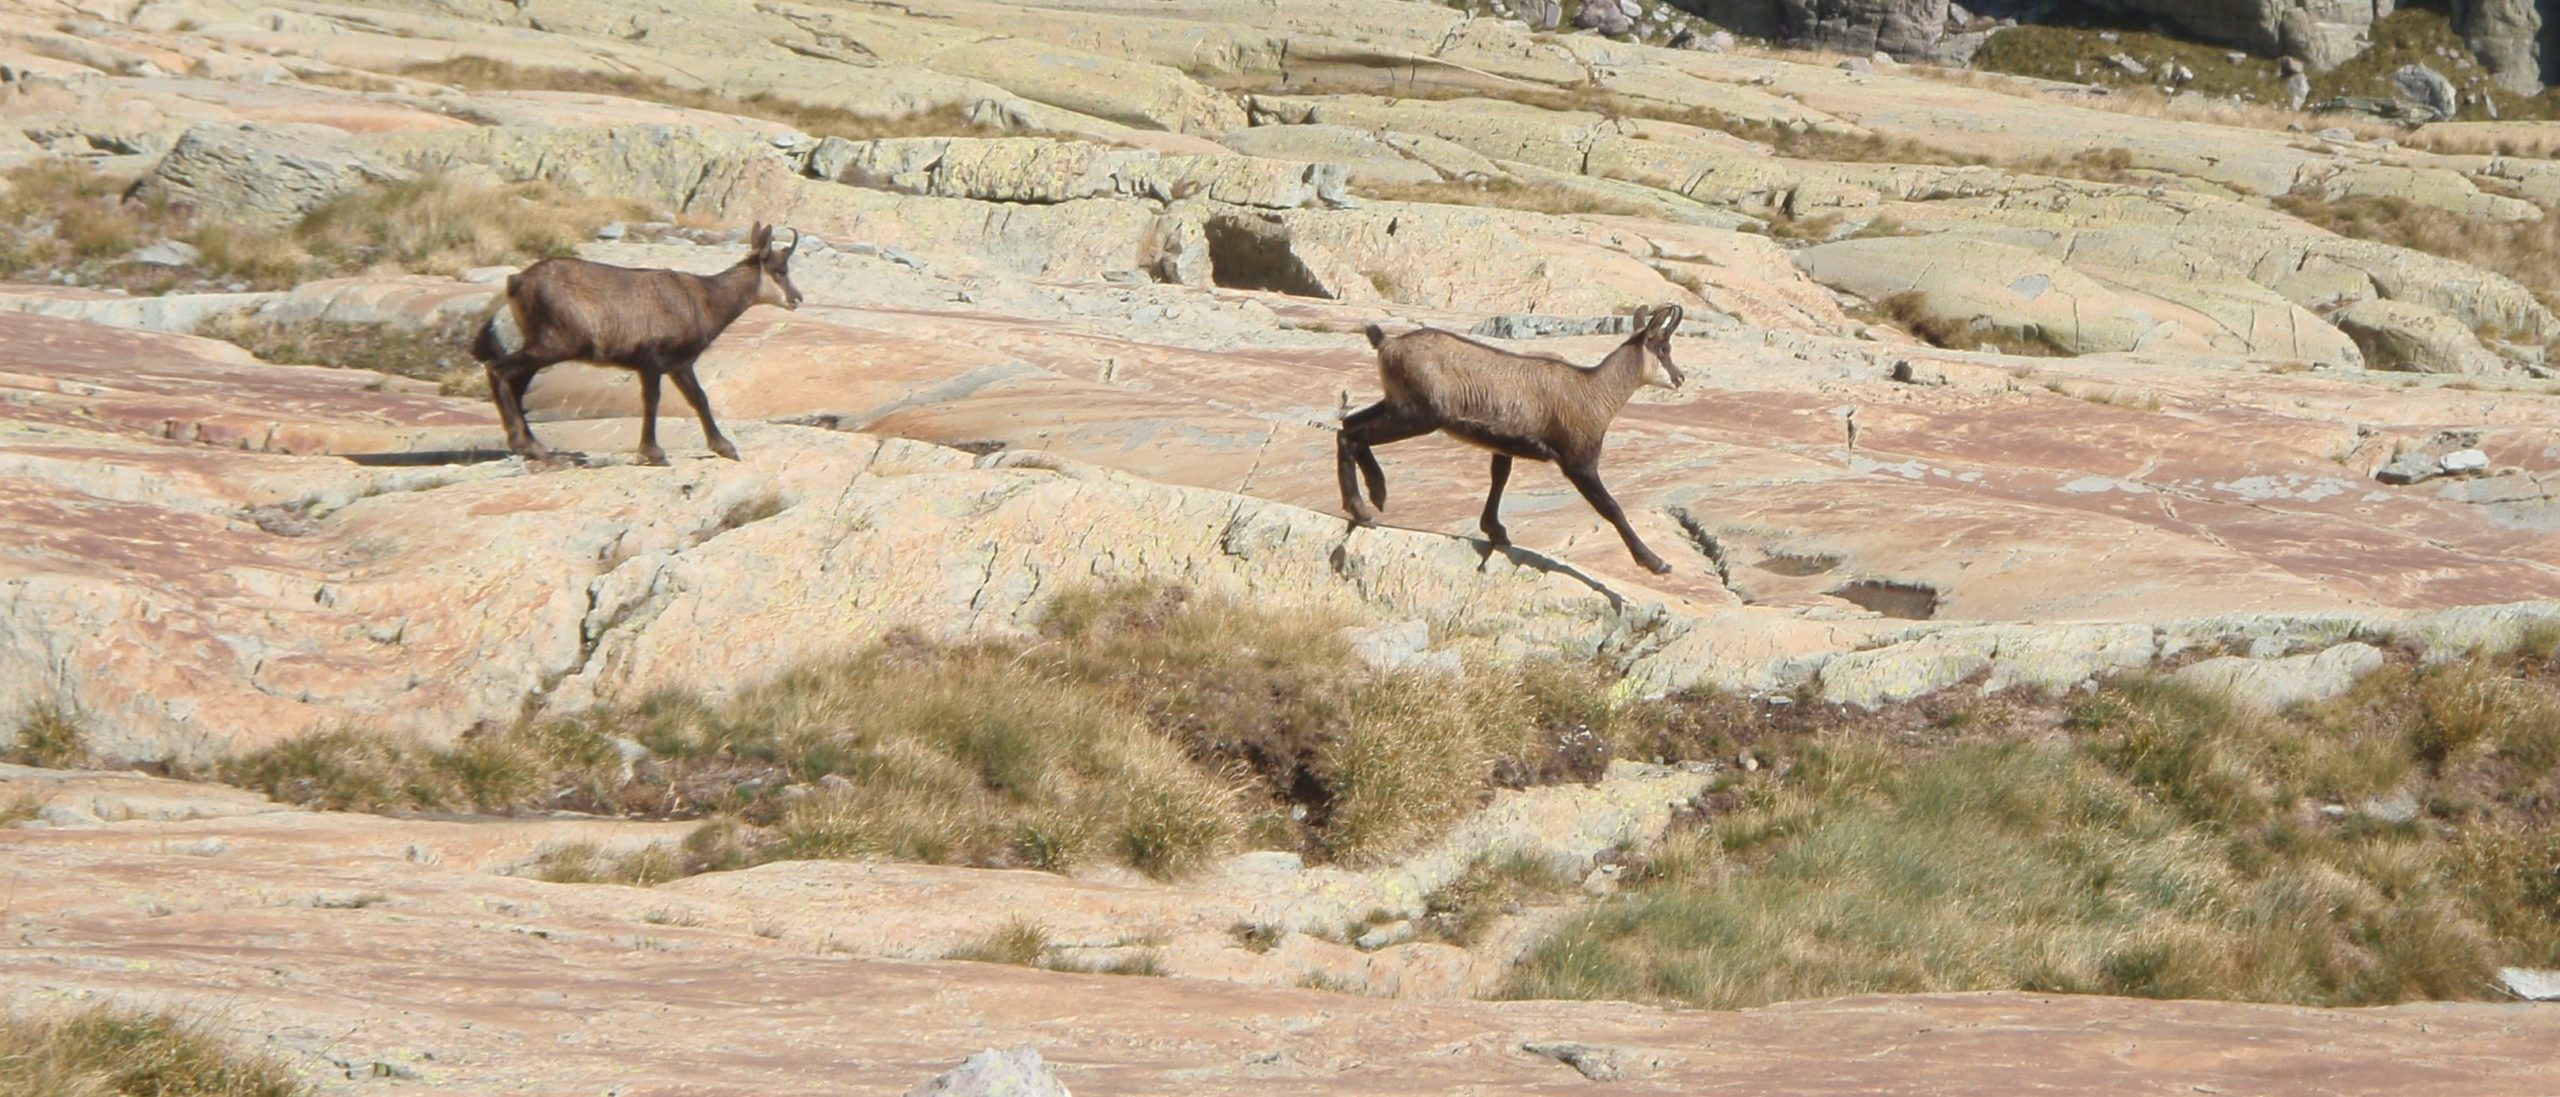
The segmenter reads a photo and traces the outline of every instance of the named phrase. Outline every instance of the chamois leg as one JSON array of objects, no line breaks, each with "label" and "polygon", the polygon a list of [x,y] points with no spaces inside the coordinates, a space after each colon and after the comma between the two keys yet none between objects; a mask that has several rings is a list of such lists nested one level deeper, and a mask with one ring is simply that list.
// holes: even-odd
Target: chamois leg
[{"label": "chamois leg", "polygon": [[523,409],[523,398],[534,374],[549,363],[539,363],[518,354],[505,356],[484,366],[493,401],[497,405],[506,434],[510,451],[536,461],[550,461],[555,455],[533,435]]},{"label": "chamois leg", "polygon": [[734,461],[740,459],[739,452],[732,442],[720,432],[707,399],[694,373],[694,360],[686,359],[669,370],[670,377],[680,392],[696,411],[702,425],[708,447],[717,455]]},{"label": "chamois leg", "polygon": [[1498,518],[1498,511],[1502,495],[1512,469],[1513,458],[1509,454],[1497,453],[1491,457],[1490,474],[1490,488],[1479,526],[1494,546],[1506,546],[1510,544],[1507,531]]},{"label": "chamois leg", "polygon": [[1620,506],[1599,479],[1595,462],[1574,464],[1560,463],[1561,470],[1591,506],[1615,527],[1636,561],[1654,574],[1667,574],[1671,567],[1644,545],[1626,518]]},{"label": "chamois leg", "polygon": [[[1337,441],[1338,479],[1345,507],[1355,524],[1374,525],[1377,517],[1369,503],[1383,509],[1387,498],[1383,472],[1370,448],[1375,445],[1392,443],[1428,433],[1437,427],[1427,416],[1383,401],[1345,416]],[[1360,499],[1359,478],[1366,477],[1370,502]]]},{"label": "chamois leg", "polygon": [[661,374],[654,369],[638,370],[643,402],[643,415],[639,453],[644,465],[663,466],[668,463],[665,453],[656,440],[656,426],[661,393]]}]

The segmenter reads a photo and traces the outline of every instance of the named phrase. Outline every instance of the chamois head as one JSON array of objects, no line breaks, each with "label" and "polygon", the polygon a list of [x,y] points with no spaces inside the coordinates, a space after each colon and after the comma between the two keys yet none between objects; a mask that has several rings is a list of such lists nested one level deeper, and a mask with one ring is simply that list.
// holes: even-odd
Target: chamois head
[{"label": "chamois head", "polygon": [[1644,361],[1642,383],[1675,390],[1685,381],[1685,375],[1670,358],[1670,339],[1686,315],[1680,305],[1672,304],[1657,310],[1640,307],[1633,314],[1634,331],[1629,340],[1630,344],[1641,344]]},{"label": "chamois head", "polygon": [[774,227],[761,223],[754,225],[750,240],[751,253],[746,261],[757,265],[760,274],[755,301],[759,303],[797,310],[804,297],[792,283],[789,276],[788,265],[800,242],[800,233],[796,230],[790,247],[778,250],[773,247]]}]

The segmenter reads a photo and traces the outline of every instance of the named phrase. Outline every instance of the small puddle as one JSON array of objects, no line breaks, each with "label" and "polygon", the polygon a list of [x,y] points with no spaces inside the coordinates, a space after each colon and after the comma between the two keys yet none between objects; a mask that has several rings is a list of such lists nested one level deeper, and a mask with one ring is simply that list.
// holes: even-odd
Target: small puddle
[{"label": "small puddle", "polygon": [[1810,554],[1778,553],[1761,560],[1755,566],[1761,570],[1783,576],[1802,577],[1824,574],[1836,569],[1843,561],[1839,555],[1819,553]]},{"label": "small puddle", "polygon": [[1924,585],[1881,580],[1860,580],[1832,590],[1829,594],[1888,617],[1915,620],[1933,619],[1940,603],[1940,596],[1935,589]]}]

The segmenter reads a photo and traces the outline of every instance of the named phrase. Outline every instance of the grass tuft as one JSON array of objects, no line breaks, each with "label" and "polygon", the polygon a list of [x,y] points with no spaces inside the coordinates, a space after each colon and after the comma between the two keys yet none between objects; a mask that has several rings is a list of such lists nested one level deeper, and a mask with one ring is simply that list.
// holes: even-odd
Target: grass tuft
[{"label": "grass tuft", "polygon": [[1895,293],[1874,304],[1876,319],[1901,329],[1930,344],[1945,349],[2038,357],[2070,357],[2072,353],[2038,329],[2014,334],[1995,327],[1983,316],[1959,318],[1932,309],[1927,293],[1915,290]]},{"label": "grass tuft", "polygon": [[108,1006],[93,1006],[50,1017],[0,1011],[0,1091],[27,1097],[300,1097],[310,1092],[291,1065],[270,1053],[245,1051],[214,1035],[205,1025],[164,1013],[149,1013]]},{"label": "grass tuft", "polygon": [[945,954],[944,959],[1029,967],[1043,966],[1051,947],[1046,931],[1036,923],[1017,917],[982,936]]},{"label": "grass tuft", "polygon": [[57,702],[42,702],[31,707],[19,718],[6,758],[21,764],[44,768],[75,768],[92,762],[86,728],[75,711]]}]

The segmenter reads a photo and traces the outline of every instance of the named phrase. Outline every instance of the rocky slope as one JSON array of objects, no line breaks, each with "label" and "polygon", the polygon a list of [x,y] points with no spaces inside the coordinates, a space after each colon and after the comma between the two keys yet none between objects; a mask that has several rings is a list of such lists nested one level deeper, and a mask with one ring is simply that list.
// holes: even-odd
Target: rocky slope
[{"label": "rocky slope", "polygon": [[[1404,2],[835,4],[0,0],[0,167],[68,156],[206,217],[274,227],[383,180],[539,181],[652,210],[579,249],[613,263],[718,269],[751,219],[801,228],[799,312],[752,311],[702,362],[744,462],[707,459],[689,422],[664,423],[676,468],[632,466],[638,404],[628,375],[562,366],[530,394],[545,438],[596,455],[582,468],[505,461],[487,402],[395,376],[262,362],[210,334],[314,323],[441,333],[486,312],[500,269],[136,296],[63,283],[0,285],[0,710],[54,702],[83,713],[109,757],[195,763],[321,727],[360,722],[433,738],[672,686],[720,692],[784,664],[913,628],[949,638],[1017,633],[1061,586],[1144,578],[1426,627],[1430,644],[1495,659],[1557,651],[1599,658],[1646,692],[1698,684],[1879,705],[1954,686],[2069,688],[2109,672],[2212,657],[2215,679],[2301,697],[2281,668],[2361,661],[2388,638],[2451,654],[2560,617],[2553,314],[2531,288],[2471,261],[2328,233],[2272,202],[2361,200],[2535,232],[2560,198],[2560,163],[2526,154],[2446,155],[2375,137],[2106,110],[2078,88],[1807,55],[1662,49]],[[1706,1018],[1602,1006],[1464,1005],[1389,1011],[1367,1002],[917,964],[989,922],[894,923],[878,897],[934,888],[981,915],[1025,904],[1087,910],[1068,932],[1100,949],[1136,922],[1180,976],[1268,983],[1354,972],[1379,993],[1450,994],[1491,986],[1485,957],[1316,942],[1245,960],[1222,924],[1410,908],[1430,876],[1278,883],[1243,863],[1199,890],[884,867],[778,865],[654,892],[700,926],[628,927],[633,899],[498,876],[550,841],[651,831],[340,819],[159,785],[76,795],[183,807],[85,811],[0,853],[28,957],[13,996],[133,987],[228,998],[303,1051],[368,1018],[349,1055],[463,1093],[539,1068],[555,1089],[715,1086],[753,1055],[789,1087],[854,1062],[881,1092],[1024,1026],[1097,1088],[1339,1092],[1581,1082],[1520,1042],[1576,1039],[1621,1048],[1630,1078],[1666,1089],[1743,1075],[1785,1093],[1960,1088],[2029,1059],[2069,1086],[2531,1089],[2545,1020],[2480,1008],[2349,1014],[2013,998],[1844,1003]],[[1617,312],[1679,302],[1684,389],[1640,395],[1613,432],[1606,477],[1675,573],[1651,578],[1552,471],[1523,468],[1506,501],[1513,550],[1474,540],[1482,457],[1439,439],[1384,449],[1396,528],[1348,531],[1339,517],[1328,425],[1378,384],[1362,325],[1433,323],[1587,363],[1609,350]],[[520,999],[498,976],[443,965],[491,948],[561,971],[556,1010],[497,1026],[475,1007],[385,1015],[417,998]],[[413,66],[462,59],[655,83],[693,100],[443,84]],[[757,108],[755,95],[948,123],[908,135],[810,133]],[[1640,838],[1695,776],[1654,773],[1609,786],[1651,804],[1580,848]],[[752,1018],[731,1059],[704,1065],[667,1035]],[[703,992],[642,1026],[639,988],[670,980]],[[1202,1027],[1131,1042],[1120,1020],[1179,1012]],[[246,940],[278,957],[273,978],[206,950]],[[385,896],[354,909],[266,901],[301,893]],[[1804,1073],[1808,1040],[1868,1067]],[[1065,995],[1127,1013],[1048,1022]]]},{"label": "rocky slope", "polygon": [[1031,874],[787,864],[652,889],[551,885],[491,874],[546,842],[597,834],[599,823],[487,826],[280,813],[191,786],[85,777],[76,793],[93,807],[136,810],[127,824],[12,834],[0,871],[10,895],[7,991],[33,1001],[98,996],[219,1008],[222,1025],[314,1062],[333,1092],[697,1094],[754,1092],[896,1094],[987,1046],[1033,1042],[1077,1093],[1340,1094],[1581,1091],[1601,1079],[1623,1093],[1689,1093],[1717,1085],[1784,1094],[1987,1092],[2032,1084],[2075,1091],[2488,1094],[2550,1089],[2560,1013],[2529,1006],[2445,1005],[2342,1011],[2006,994],[1847,999],[1732,1013],[1658,1011],[1611,1003],[1431,1002],[1280,987],[1243,992],[1224,981],[1037,972],[997,965],[884,958],[877,950],[880,894],[906,897],[894,926],[915,943],[1019,911],[1143,930],[1150,901],[1140,890]]},{"label": "rocky slope", "polygon": [[[476,14],[394,2],[365,9],[75,8],[57,24],[116,15],[74,51],[36,8],[18,18],[13,140],[147,173],[146,187],[243,217],[248,194],[290,212],[375,176],[429,171],[547,179],[720,223],[775,218],[813,234],[798,276],[816,304],[794,316],[754,314],[705,361],[714,401],[731,415],[1012,453],[988,461],[788,428],[758,431],[748,465],[525,478],[510,465],[435,472],[388,465],[492,446],[485,407],[340,373],[263,366],[179,333],[220,314],[433,328],[486,309],[490,280],[357,279],[277,293],[126,299],[69,289],[15,291],[13,409],[26,529],[0,680],[16,698],[68,691],[135,755],[196,757],[336,719],[385,719],[437,735],[512,716],[527,691],[568,706],[644,683],[719,687],[746,669],[921,620],[936,629],[1008,628],[1057,577],[1175,577],[1290,598],[1376,598],[1443,631],[1607,652],[1649,685],[1820,686],[1850,701],[1907,696],[1976,673],[2055,686],[2237,637],[2272,655],[2404,626],[2404,614],[2545,597],[2554,589],[2538,343],[2560,326],[2527,289],[2465,263],[2316,231],[2252,197],[2307,188],[2530,223],[2554,163],[2324,141],[2293,146],[2257,130],[2103,113],[2017,87],[1525,35],[1433,7],[1314,4],[1189,32],[1110,6],[1059,8],[1026,29],[1003,7],[956,3],[926,16],[736,10],[649,19],[572,3]],[[1669,581],[1643,580],[1560,481],[1525,476],[1509,503],[1520,550],[1334,525],[1326,421],[1375,385],[1359,326],[1378,317],[1546,337],[1532,346],[1587,361],[1610,345],[1589,318],[1648,300],[1687,304],[1683,392],[1641,397],[1617,429],[1609,475],[1651,541],[1688,548]],[[862,73],[857,109],[950,105],[1108,144],[1021,138],[812,139],[771,123],[598,96],[444,90],[393,76],[353,92],[294,79],[453,54],[567,67],[638,67],[732,92],[822,93]],[[1389,454],[1402,527],[1468,531],[1481,471],[1462,448],[1419,441]],[[558,369],[533,390],[552,433],[619,452],[636,399],[625,377]],[[2021,359],[1939,350],[1856,314],[1889,298],[1920,302],[1921,318],[2049,344],[2079,357]],[[2011,164],[1954,168],[1790,155],[1714,126],[1911,143]],[[1491,181],[1572,195],[1608,212],[1552,214],[1359,197],[1370,186]],[[1305,92],[1334,83],[1553,99],[1552,84],[1598,79],[1573,94],[1596,109]],[[2104,128],[2142,181],[2101,183],[2041,174]],[[714,269],[727,247],[668,238],[590,247],[611,261]],[[2401,485],[2373,478],[2393,458],[2479,451],[2488,475]],[[985,67],[958,27],[1024,30],[1035,64]],[[653,40],[717,43],[730,68],[687,75]],[[698,639],[738,613],[776,626],[750,647]],[[925,527],[903,493],[988,500]],[[1807,247],[1730,229],[1832,224]],[[733,532],[721,516],[769,496],[780,516]],[[2452,618],[2464,638],[2524,619],[2504,611]],[[1280,80],[1289,94],[1224,95],[1215,85]],[[2375,364],[2462,373],[2458,382],[2368,371]],[[819,552],[821,567],[757,567]]]}]

